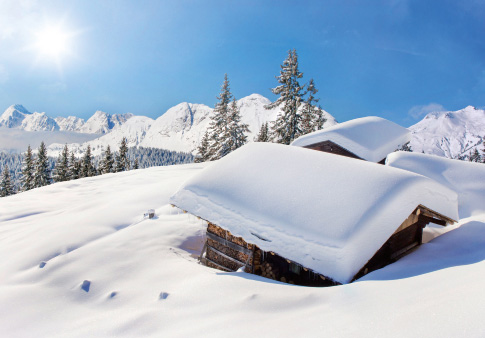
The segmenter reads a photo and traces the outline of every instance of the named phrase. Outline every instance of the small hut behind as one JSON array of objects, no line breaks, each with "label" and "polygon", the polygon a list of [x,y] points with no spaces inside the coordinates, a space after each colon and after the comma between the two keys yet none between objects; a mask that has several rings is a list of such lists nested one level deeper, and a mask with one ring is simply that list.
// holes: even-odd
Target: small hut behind
[{"label": "small hut behind", "polygon": [[295,140],[291,145],[302,147],[368,161],[384,164],[386,156],[410,141],[410,132],[409,130],[383,118],[370,116],[352,120],[302,136]]},{"label": "small hut behind", "polygon": [[251,143],[207,167],[183,185],[170,199],[173,205],[208,222],[207,237],[201,258],[206,265],[226,271],[235,271],[239,269],[283,282],[313,286],[326,286],[348,283],[370,272],[391,263],[418,247],[422,241],[422,229],[430,222],[445,225],[458,219],[456,193],[432,180],[406,171],[326,153],[319,153],[304,148],[265,143]]}]

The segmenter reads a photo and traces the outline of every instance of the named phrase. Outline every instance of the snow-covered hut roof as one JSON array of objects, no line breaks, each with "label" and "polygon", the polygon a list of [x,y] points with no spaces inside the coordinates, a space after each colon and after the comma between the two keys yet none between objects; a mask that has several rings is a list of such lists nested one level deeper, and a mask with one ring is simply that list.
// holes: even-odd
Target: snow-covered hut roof
[{"label": "snow-covered hut roof", "polygon": [[183,185],[169,200],[178,207],[230,231],[233,235],[242,237],[248,242],[258,245],[262,250],[271,251],[342,283],[348,283],[412,212],[420,204],[452,219],[457,220],[457,196],[453,191],[426,177],[398,169],[327,153],[321,153],[308,149],[268,143],[251,143],[211,164]]},{"label": "snow-covered hut roof", "polygon": [[382,160],[389,154],[410,140],[410,133],[408,129],[380,117],[371,116],[352,120],[302,136],[295,140],[291,145],[296,146],[303,147],[326,141],[330,141],[342,147],[361,158],[373,162],[378,162]]},{"label": "snow-covered hut roof", "polygon": [[396,152],[389,155],[386,161],[386,165],[410,171],[430,178],[450,188],[458,194],[458,200],[459,214],[460,218],[464,218],[483,213],[485,212],[485,164],[445,158],[433,155],[410,152]]}]

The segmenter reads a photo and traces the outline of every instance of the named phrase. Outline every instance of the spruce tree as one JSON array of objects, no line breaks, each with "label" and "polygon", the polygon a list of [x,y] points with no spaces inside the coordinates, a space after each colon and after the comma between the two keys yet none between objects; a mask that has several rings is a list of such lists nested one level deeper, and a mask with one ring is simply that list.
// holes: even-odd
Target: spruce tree
[{"label": "spruce tree", "polygon": [[240,113],[235,99],[234,97],[232,103],[230,107],[228,124],[229,140],[229,153],[239,148],[247,143],[247,137],[246,133],[250,133],[248,124],[242,123]]},{"label": "spruce tree", "polygon": [[134,163],[132,167],[134,170],[139,169],[139,163],[138,158],[135,158]]},{"label": "spruce tree", "polygon": [[7,165],[5,165],[4,168],[2,175],[2,179],[0,183],[0,197],[5,197],[11,195],[15,193],[13,185],[11,181],[9,170]]},{"label": "spruce tree", "polygon": [[229,82],[227,75],[225,73],[224,82],[221,88],[221,92],[217,98],[219,101],[215,106],[214,113],[211,117],[211,121],[209,127],[209,143],[208,160],[216,160],[222,158],[230,152],[230,142],[228,125],[230,112],[230,104],[232,100],[232,95],[230,91]]},{"label": "spruce tree", "polygon": [[477,148],[476,147],[472,153],[470,150],[469,161],[472,162],[481,162],[482,160],[480,153],[479,153]]},{"label": "spruce tree", "polygon": [[254,139],[255,142],[270,142],[269,127],[269,126],[268,122],[266,122],[262,124],[260,130],[258,134]]},{"label": "spruce tree", "polygon": [[277,87],[272,89],[272,92],[280,96],[276,101],[266,106],[265,109],[272,109],[280,106],[282,111],[278,114],[277,119],[273,122],[271,127],[272,131],[272,138],[276,143],[289,144],[301,134],[301,123],[302,117],[299,111],[304,93],[304,86],[301,86],[299,82],[303,75],[298,69],[298,57],[295,49],[288,51],[288,55],[281,66],[280,75],[276,77],[279,84]]},{"label": "spruce tree", "polygon": [[84,155],[81,162],[81,168],[80,177],[91,177],[96,175],[96,168],[94,167],[92,154],[90,145],[89,144]]},{"label": "spruce tree", "polygon": [[62,152],[59,156],[55,166],[54,175],[54,180],[55,182],[59,182],[68,181],[69,179],[69,152],[67,144],[66,144]]},{"label": "spruce tree", "polygon": [[116,158],[116,171],[119,172],[126,171],[130,169],[129,166],[129,160],[127,154],[128,150],[126,137],[123,137],[120,146],[119,152]]},{"label": "spruce tree", "polygon": [[202,139],[198,148],[197,149],[197,154],[194,160],[195,163],[199,163],[208,161],[210,156],[209,155],[209,134],[207,130],[206,131]]},{"label": "spruce tree", "polygon": [[73,151],[71,151],[69,162],[68,170],[68,174],[69,180],[74,180],[80,178],[80,167],[79,163],[76,158]]},{"label": "spruce tree", "polygon": [[301,135],[298,136],[303,135],[322,129],[326,119],[324,116],[323,111],[317,104],[319,100],[314,96],[318,91],[315,86],[313,78],[312,80],[311,78],[307,86],[306,93],[307,97],[304,102],[301,112],[302,117],[301,124]]},{"label": "spruce tree", "polygon": [[100,171],[102,174],[115,172],[114,171],[114,160],[112,152],[111,154],[110,146],[108,145],[104,153],[104,157],[101,162],[100,167]]},{"label": "spruce tree", "polygon": [[30,190],[34,188],[34,173],[35,169],[34,160],[32,152],[30,145],[29,145],[26,153],[24,159],[22,169],[21,185],[21,189],[22,191],[26,191]]},{"label": "spruce tree", "polygon": [[45,143],[42,141],[39,147],[37,157],[35,164],[34,183],[34,187],[40,187],[48,185],[51,183],[51,171],[49,165]]}]

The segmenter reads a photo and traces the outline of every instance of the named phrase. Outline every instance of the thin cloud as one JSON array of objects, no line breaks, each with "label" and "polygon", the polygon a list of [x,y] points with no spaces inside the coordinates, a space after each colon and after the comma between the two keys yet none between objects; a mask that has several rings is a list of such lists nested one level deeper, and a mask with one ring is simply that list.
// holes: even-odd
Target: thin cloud
[{"label": "thin cloud", "polygon": [[63,83],[59,82],[55,82],[57,83],[45,84],[41,85],[40,88],[42,90],[47,92],[51,94],[55,94],[59,93],[64,92],[67,90],[67,85]]},{"label": "thin cloud", "polygon": [[430,103],[426,105],[418,105],[414,106],[408,111],[408,115],[412,117],[414,119],[418,119],[430,113],[435,112],[445,111],[446,110],[441,104],[435,103]]}]

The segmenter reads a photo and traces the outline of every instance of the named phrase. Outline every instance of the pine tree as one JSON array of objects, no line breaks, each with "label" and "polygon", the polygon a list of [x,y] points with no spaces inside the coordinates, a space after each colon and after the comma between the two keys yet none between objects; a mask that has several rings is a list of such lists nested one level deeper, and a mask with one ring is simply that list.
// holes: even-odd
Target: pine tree
[{"label": "pine tree", "polygon": [[68,176],[69,180],[74,180],[80,178],[80,167],[79,163],[76,158],[73,151],[71,151],[68,168]]},{"label": "pine tree", "polygon": [[315,86],[313,78],[309,80],[306,91],[307,98],[305,99],[301,113],[302,117],[301,126],[301,135],[304,135],[322,129],[326,121],[323,111],[320,106],[316,106],[319,100],[314,96],[318,91]]},{"label": "pine tree", "polygon": [[12,183],[11,180],[9,170],[7,165],[4,165],[4,170],[2,174],[2,179],[0,183],[0,197],[4,197],[15,194],[14,188]]},{"label": "pine tree", "polygon": [[289,144],[301,134],[301,123],[302,117],[299,111],[302,101],[304,86],[301,86],[298,81],[304,75],[298,69],[298,57],[295,49],[288,51],[288,56],[284,61],[281,67],[280,75],[276,77],[280,85],[272,89],[272,92],[280,96],[276,101],[266,106],[266,110],[281,106],[282,111],[278,115],[276,121],[273,122],[271,127],[272,131],[272,138],[276,143]]},{"label": "pine tree", "polygon": [[34,187],[40,187],[48,185],[51,183],[51,171],[49,165],[45,143],[42,141],[39,147],[37,157],[35,164],[34,183]]},{"label": "pine tree", "polygon": [[132,168],[135,169],[133,170],[139,169],[139,163],[138,158],[135,158],[134,163]]},{"label": "pine tree", "polygon": [[269,126],[268,122],[266,122],[262,124],[260,130],[258,134],[254,139],[255,142],[270,142]]},{"label": "pine tree", "polygon": [[96,168],[94,167],[92,154],[90,145],[89,144],[84,155],[81,161],[81,166],[80,177],[91,177],[96,175]]},{"label": "pine tree", "polygon": [[34,172],[35,168],[34,164],[34,160],[32,152],[30,145],[29,145],[26,153],[24,159],[22,169],[21,185],[21,189],[22,191],[26,191],[30,190],[34,188]]},{"label": "pine tree", "polygon": [[207,130],[206,131],[197,150],[197,154],[194,160],[195,163],[199,163],[208,161],[210,156],[209,155],[209,134]]},{"label": "pine tree", "polygon": [[66,144],[62,152],[59,156],[55,166],[54,175],[54,180],[55,182],[59,182],[68,181],[69,179],[69,152],[67,144]]},{"label": "pine tree", "polygon": [[477,148],[476,147],[472,153],[470,150],[469,161],[472,162],[481,162],[482,160],[480,153],[479,153]]},{"label": "pine tree", "polygon": [[227,75],[225,73],[224,82],[221,88],[221,92],[217,98],[219,101],[215,106],[214,113],[211,117],[211,121],[209,127],[209,143],[208,160],[216,160],[222,158],[230,152],[230,135],[228,126],[230,111],[230,104],[232,100],[232,95],[230,91],[229,82]]},{"label": "pine tree", "polygon": [[111,154],[110,146],[108,145],[104,153],[104,157],[101,162],[100,166],[100,170],[101,174],[110,173],[114,172],[114,160],[112,152]]},{"label": "pine tree", "polygon": [[123,138],[120,145],[119,153],[116,158],[116,171],[119,172],[126,171],[130,169],[129,166],[129,160],[127,154],[128,150],[126,137],[123,137]]},{"label": "pine tree", "polygon": [[232,105],[231,103],[229,114],[228,130],[229,134],[229,153],[239,148],[247,143],[247,137],[246,133],[250,132],[248,124],[241,123],[241,118],[239,110],[236,100],[233,97]]}]

